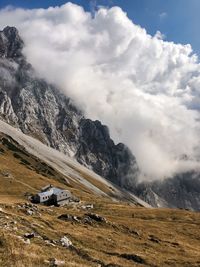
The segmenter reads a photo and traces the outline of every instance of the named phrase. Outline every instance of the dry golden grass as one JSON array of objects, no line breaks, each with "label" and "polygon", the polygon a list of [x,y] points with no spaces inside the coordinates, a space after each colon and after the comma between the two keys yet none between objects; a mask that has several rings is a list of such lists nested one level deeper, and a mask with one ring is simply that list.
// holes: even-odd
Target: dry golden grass
[{"label": "dry golden grass", "polygon": [[[31,267],[50,266],[47,259],[54,258],[65,261],[65,266],[98,266],[102,265],[127,267],[136,266],[166,266],[195,267],[200,266],[200,213],[182,210],[160,209],[148,209],[134,206],[124,202],[113,202],[109,199],[93,195],[88,189],[70,180],[70,185],[64,184],[64,177],[53,169],[50,174],[45,174],[45,170],[40,170],[41,163],[34,157],[29,157],[18,151],[21,156],[29,162],[29,164],[22,164],[21,159],[13,156],[13,152],[4,145],[0,145],[0,149],[4,149],[4,153],[0,155],[0,171],[8,171],[14,177],[7,178],[0,174],[0,208],[3,208],[0,212],[0,267]],[[46,207],[38,204],[38,212],[32,216],[28,216],[25,209],[18,207],[27,200],[25,192],[33,193],[48,183],[69,189],[73,194],[81,199],[81,204],[59,207]],[[84,217],[86,212],[80,207],[85,203],[93,203],[95,208],[91,211],[107,218],[107,223],[94,222],[90,224],[79,222],[62,221],[57,217],[62,214],[67,214]],[[59,239],[64,236],[69,237],[76,249],[63,248],[59,243]],[[36,237],[32,239],[30,244],[25,244],[20,238],[27,232],[36,232],[41,238]],[[57,242],[55,247],[47,243],[44,239],[53,240]],[[144,263],[138,263],[134,256],[140,256]],[[132,260],[124,257],[132,254]],[[88,178],[92,181],[92,177]]]}]

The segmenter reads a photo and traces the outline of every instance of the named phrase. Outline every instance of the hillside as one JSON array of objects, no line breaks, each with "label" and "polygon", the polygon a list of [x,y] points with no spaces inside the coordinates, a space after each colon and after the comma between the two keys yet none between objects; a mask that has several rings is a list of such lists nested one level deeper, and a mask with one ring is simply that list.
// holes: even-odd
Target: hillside
[{"label": "hillside", "polygon": [[[46,173],[52,175],[52,170],[57,170],[59,173],[59,178],[61,174],[65,178],[60,179],[61,182],[69,186],[75,185],[76,189],[78,187],[82,190],[86,189],[88,192],[92,192],[96,194],[116,199],[128,200],[134,204],[142,205],[147,207],[151,206],[145,202],[141,200],[131,193],[118,187],[105,179],[99,176],[92,171],[80,164],[75,160],[52,148],[48,147],[39,141],[31,137],[24,134],[20,131],[16,129],[4,122],[0,120],[0,132],[4,133],[7,137],[7,143],[11,143],[14,142],[14,147],[17,146],[18,154],[14,152],[13,156],[17,157],[20,161],[20,163],[27,165],[28,164],[29,169],[35,168],[29,160],[29,158],[24,151],[26,150],[29,153],[35,158],[37,163],[39,157],[41,162],[42,168],[39,168],[39,173],[44,167],[45,169],[46,164],[50,165],[51,170]],[[26,182],[27,177],[24,177]]]},{"label": "hillside", "polygon": [[[26,267],[37,266],[73,266],[111,266],[115,267],[142,266],[200,266],[200,235],[199,231],[200,221],[200,214],[183,210],[153,209],[142,207],[145,203],[110,184],[105,180],[67,157],[63,158],[62,154],[46,147],[38,141],[23,134],[4,123],[0,123],[0,129],[1,133],[0,138],[0,237],[0,266]],[[70,190],[74,196],[80,199],[79,203],[73,202],[69,205],[61,207],[48,207],[41,205],[33,205],[28,200],[29,195],[39,191],[41,187],[49,184]],[[86,209],[86,204],[92,204],[94,208]],[[67,241],[72,243],[66,244]]]}]

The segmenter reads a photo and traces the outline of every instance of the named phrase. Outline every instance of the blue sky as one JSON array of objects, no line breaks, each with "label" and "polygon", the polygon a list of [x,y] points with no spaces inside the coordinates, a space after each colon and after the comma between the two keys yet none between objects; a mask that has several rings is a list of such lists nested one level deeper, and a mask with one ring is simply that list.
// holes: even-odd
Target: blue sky
[{"label": "blue sky", "polygon": [[[140,25],[146,29],[148,33],[154,35],[157,30],[158,30],[166,36],[166,40],[172,41],[185,44],[190,43],[192,46],[194,51],[200,56],[200,39],[199,35],[200,15],[200,0],[96,0],[92,0],[99,5],[103,5],[110,6],[117,5],[121,7],[135,23]],[[61,5],[67,2],[62,0],[57,1],[53,0],[33,0],[9,0],[1,0],[0,5],[1,8],[6,6],[11,5],[18,7],[31,8],[47,7],[52,6]],[[71,2],[81,5],[87,10],[90,10],[92,1],[88,0],[71,0]]]}]

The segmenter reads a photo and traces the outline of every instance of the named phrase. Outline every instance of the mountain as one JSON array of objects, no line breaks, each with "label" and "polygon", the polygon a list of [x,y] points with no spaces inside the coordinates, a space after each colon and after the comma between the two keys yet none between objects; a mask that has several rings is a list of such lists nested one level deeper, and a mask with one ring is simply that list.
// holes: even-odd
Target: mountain
[{"label": "mountain", "polygon": [[48,84],[44,80],[37,78],[30,64],[27,63],[25,58],[22,53],[23,43],[16,29],[11,27],[6,27],[0,34],[0,109],[0,115],[3,120],[18,128],[23,132],[37,138],[47,145],[75,158],[81,163],[92,169],[98,174],[122,186],[137,178],[138,168],[135,158],[127,147],[122,144],[115,145],[110,137],[108,128],[98,121],[94,121],[84,118],[83,114],[74,104],[70,99],[65,96],[52,85]]},{"label": "mountain", "polygon": [[141,183],[136,187],[135,194],[148,203],[155,207],[168,207],[175,208],[175,207],[193,210],[200,210],[200,174],[195,172],[188,172],[181,174],[177,175],[174,177],[166,179],[162,181],[156,181],[147,183]]},{"label": "mountain", "polygon": [[[26,177],[20,177],[24,185],[28,187],[36,188],[39,190],[44,184],[45,181],[48,184],[48,179],[51,179],[51,182],[60,182],[60,187],[64,185],[69,187],[70,191],[74,189],[87,192],[94,195],[101,196],[118,201],[128,201],[133,204],[145,207],[150,207],[149,205],[132,194],[108,181],[82,165],[68,156],[58,151],[43,144],[43,143],[36,139],[26,135],[4,122],[0,120],[0,143],[2,147],[0,151],[0,155],[4,155],[6,150],[11,154],[9,160],[11,165],[5,164],[7,167],[5,170],[2,166],[0,171],[5,172],[14,173],[15,171],[12,167],[12,162],[16,159],[26,168],[45,177],[44,181],[28,181]],[[11,185],[12,190],[14,190]]]},{"label": "mountain", "polygon": [[75,104],[72,100],[68,98],[53,85],[49,84],[44,80],[37,77],[32,67],[27,61],[23,54],[23,50],[24,44],[18,33],[17,29],[12,27],[6,27],[0,34],[0,116],[2,120],[19,129],[24,133],[38,139],[45,144],[73,158],[91,170],[115,184],[130,191],[150,204],[155,207],[175,207],[196,210],[200,210],[200,174],[193,172],[180,174],[162,181],[144,182],[140,183],[138,180],[140,173],[136,159],[129,149],[123,143],[115,144],[110,136],[108,127],[102,124],[98,121],[93,121],[84,117],[83,113]]},{"label": "mountain", "polygon": [[[55,266],[72,267],[93,267],[97,266],[108,267],[118,267],[149,266],[153,267],[166,266],[182,267],[191,266],[199,266],[200,250],[200,234],[199,229],[200,213],[181,210],[146,208],[150,207],[132,195],[109,182],[69,157],[58,151],[47,146],[4,122],[0,121],[0,250],[0,266],[5,267],[51,267]],[[30,195],[38,192],[49,183],[55,187],[69,190],[77,201],[72,201],[68,205],[58,207],[32,204],[28,199]]]}]

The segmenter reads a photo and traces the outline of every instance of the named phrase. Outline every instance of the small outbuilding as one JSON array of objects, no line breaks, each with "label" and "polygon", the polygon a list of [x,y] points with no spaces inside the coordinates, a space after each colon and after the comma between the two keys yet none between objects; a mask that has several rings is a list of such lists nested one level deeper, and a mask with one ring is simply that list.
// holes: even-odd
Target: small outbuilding
[{"label": "small outbuilding", "polygon": [[40,192],[32,197],[32,202],[37,203],[41,203],[49,205],[56,205],[58,206],[66,204],[70,202],[70,199],[72,199],[72,195],[70,191],[63,189],[58,188],[51,185],[49,185],[44,187],[43,187]]}]

